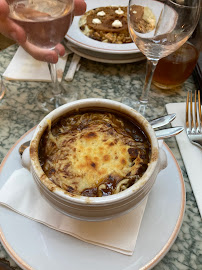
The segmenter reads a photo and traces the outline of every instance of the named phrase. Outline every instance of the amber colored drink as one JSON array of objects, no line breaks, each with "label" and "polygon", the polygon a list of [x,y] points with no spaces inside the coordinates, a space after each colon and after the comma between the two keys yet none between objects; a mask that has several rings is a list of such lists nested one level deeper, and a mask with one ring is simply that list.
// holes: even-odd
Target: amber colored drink
[{"label": "amber colored drink", "polygon": [[191,74],[197,62],[197,61],[199,54],[196,48],[191,44],[187,42],[175,52],[162,59],[159,61],[153,76],[153,83],[158,87],[165,89],[173,88],[178,86],[182,84]]}]

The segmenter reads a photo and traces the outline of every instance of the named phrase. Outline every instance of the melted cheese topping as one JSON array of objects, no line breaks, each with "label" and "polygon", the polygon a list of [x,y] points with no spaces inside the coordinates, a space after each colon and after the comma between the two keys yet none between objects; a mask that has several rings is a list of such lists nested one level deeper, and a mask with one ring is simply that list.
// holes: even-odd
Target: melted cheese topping
[{"label": "melted cheese topping", "polygon": [[[84,194],[86,190],[100,188],[107,189],[106,184],[114,185],[111,189],[111,194],[118,192],[124,189],[125,182],[129,183],[129,178],[133,176],[137,176],[137,172],[144,162],[141,150],[137,149],[143,149],[144,143],[135,142],[133,138],[125,131],[123,123],[115,118],[113,123],[111,115],[94,114],[92,119],[92,113],[90,120],[81,127],[81,123],[80,119],[76,118],[77,122],[76,126],[69,127],[60,129],[58,135],[54,136],[50,130],[46,136],[46,141],[43,155],[45,156],[43,169],[47,175],[52,181],[65,190],[75,194]],[[89,115],[86,116],[88,120]]]}]

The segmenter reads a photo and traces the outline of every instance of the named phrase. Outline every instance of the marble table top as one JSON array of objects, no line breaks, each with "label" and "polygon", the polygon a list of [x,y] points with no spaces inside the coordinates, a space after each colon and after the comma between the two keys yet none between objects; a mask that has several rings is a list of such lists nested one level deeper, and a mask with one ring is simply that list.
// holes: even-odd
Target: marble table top
[{"label": "marble table top", "polygon": [[[79,92],[79,98],[100,97],[120,101],[122,96],[131,96],[134,100],[139,98],[144,81],[145,67],[145,61],[127,64],[108,64],[95,62],[82,58],[80,62],[81,66],[79,72],[76,73],[73,81],[68,83],[64,83],[64,87],[70,87]],[[6,81],[7,92],[0,104],[0,163],[12,145],[27,131],[39,123],[39,122],[46,114],[38,109],[36,102],[35,97],[39,88],[49,87],[49,83],[38,82]],[[186,208],[182,226],[176,240],[167,254],[154,268],[156,270],[198,270],[202,269],[202,224],[196,203],[178,147],[175,138],[165,140],[172,151],[178,162],[183,174],[186,190]],[[154,118],[166,113],[165,104],[173,102],[185,102],[187,90],[196,88],[192,77],[190,77],[181,88],[170,90],[162,90],[158,89],[153,86],[150,93],[150,103],[152,107],[150,118]],[[13,45],[4,51],[0,51],[0,74],[2,74],[8,65],[14,54],[18,45]],[[14,269],[20,269],[10,257],[0,243],[0,260],[7,260]]]}]

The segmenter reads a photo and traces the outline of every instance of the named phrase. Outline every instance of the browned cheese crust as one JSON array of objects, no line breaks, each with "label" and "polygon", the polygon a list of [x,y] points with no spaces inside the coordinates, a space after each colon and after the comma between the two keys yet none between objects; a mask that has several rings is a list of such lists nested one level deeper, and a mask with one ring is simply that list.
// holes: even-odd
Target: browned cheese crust
[{"label": "browned cheese crust", "polygon": [[143,174],[147,168],[150,158],[150,144],[148,139],[138,126],[124,118],[121,118],[111,113],[105,113],[89,112],[66,117],[61,120],[50,129],[46,131],[41,140],[39,150],[39,156],[43,170],[48,177],[57,185],[66,191],[76,195],[93,196],[103,196],[117,193],[124,190],[136,182]]}]

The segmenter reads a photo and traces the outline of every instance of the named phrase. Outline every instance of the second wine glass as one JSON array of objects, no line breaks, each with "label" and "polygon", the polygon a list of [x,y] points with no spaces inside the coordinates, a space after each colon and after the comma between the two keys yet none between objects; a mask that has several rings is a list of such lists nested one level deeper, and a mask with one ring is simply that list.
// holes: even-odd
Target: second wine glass
[{"label": "second wine glass", "polygon": [[[42,48],[53,50],[57,44],[61,42],[68,30],[71,24],[73,19],[74,5],[74,0],[8,0],[10,11],[10,18],[14,21],[24,29],[27,35],[28,42],[35,46]],[[53,85],[52,91],[49,90],[45,91],[39,91],[37,98],[37,103],[40,108],[45,111],[48,112],[61,105],[67,102],[68,98],[63,95],[63,91],[62,87],[58,82],[56,65],[48,63],[49,68]]]},{"label": "second wine glass", "polygon": [[[160,59],[172,53],[185,43],[195,28],[199,18],[201,0],[129,0],[128,11],[128,23],[129,31],[133,40],[139,49],[147,58],[147,62],[145,82],[139,102],[132,103],[134,108],[144,115],[148,104],[148,97],[154,71],[159,60]],[[129,99],[131,103],[131,96]]]}]

